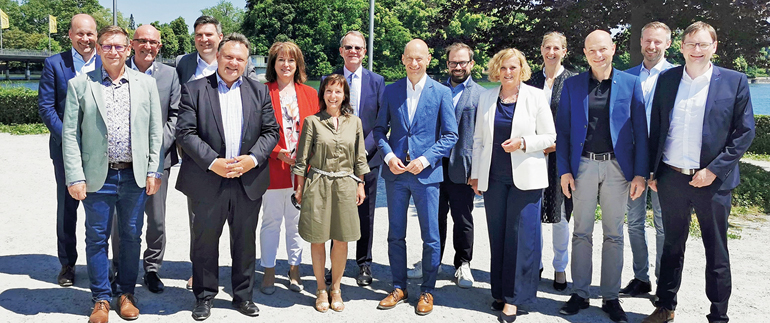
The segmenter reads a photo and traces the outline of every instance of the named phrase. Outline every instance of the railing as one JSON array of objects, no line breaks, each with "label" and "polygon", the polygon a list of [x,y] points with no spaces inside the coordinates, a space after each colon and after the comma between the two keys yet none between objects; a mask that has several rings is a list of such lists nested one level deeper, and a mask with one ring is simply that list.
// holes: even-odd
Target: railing
[{"label": "railing", "polygon": [[43,57],[43,58],[51,56],[51,53],[47,50],[38,50],[18,49],[0,49],[0,54],[3,55],[27,56]]}]

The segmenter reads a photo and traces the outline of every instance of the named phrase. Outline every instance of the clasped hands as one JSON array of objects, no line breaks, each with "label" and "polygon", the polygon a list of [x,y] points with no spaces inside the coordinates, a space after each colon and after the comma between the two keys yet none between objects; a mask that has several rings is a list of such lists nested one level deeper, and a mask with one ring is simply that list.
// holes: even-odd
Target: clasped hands
[{"label": "clasped hands", "polygon": [[256,166],[253,159],[248,155],[241,155],[230,159],[222,158],[217,158],[211,166],[211,171],[224,178],[238,178]]},{"label": "clasped hands", "polygon": [[388,164],[389,168],[393,174],[398,175],[407,172],[411,173],[415,175],[419,174],[424,168],[422,161],[419,160],[419,158],[412,159],[408,165],[404,166],[401,160],[397,157],[394,157],[389,160]]}]

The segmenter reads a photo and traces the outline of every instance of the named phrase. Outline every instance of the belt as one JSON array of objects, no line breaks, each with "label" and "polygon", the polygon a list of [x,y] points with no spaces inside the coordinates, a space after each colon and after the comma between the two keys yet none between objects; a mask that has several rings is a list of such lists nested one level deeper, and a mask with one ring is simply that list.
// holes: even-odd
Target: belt
[{"label": "belt", "polygon": [[679,173],[686,175],[693,175],[699,170],[697,169],[685,169],[666,164],[668,166],[672,169]]},{"label": "belt", "polygon": [[340,178],[349,177],[353,178],[356,182],[363,183],[363,181],[358,177],[354,175],[352,171],[346,172],[342,171],[336,172],[327,172],[311,166],[310,171],[318,173],[318,174],[330,177],[336,178]]},{"label": "belt", "polygon": [[119,162],[115,163],[109,163],[109,169],[116,170],[120,170],[130,168],[132,167],[132,162]]},{"label": "belt", "polygon": [[407,152],[406,156],[404,160],[405,164],[409,164],[411,162],[411,158],[408,152]]},{"label": "belt", "polygon": [[581,155],[592,160],[601,161],[605,161],[610,160],[615,158],[615,156],[614,152],[612,152],[597,154],[590,152],[585,152]]}]

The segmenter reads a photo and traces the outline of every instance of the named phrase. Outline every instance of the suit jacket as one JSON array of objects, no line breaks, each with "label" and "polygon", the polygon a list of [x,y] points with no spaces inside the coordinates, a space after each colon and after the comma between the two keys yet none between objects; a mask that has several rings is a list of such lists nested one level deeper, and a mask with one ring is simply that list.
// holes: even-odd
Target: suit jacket
[{"label": "suit jacket", "polygon": [[[45,59],[44,65],[39,84],[38,103],[39,115],[50,132],[49,147],[51,158],[58,161],[62,161],[62,129],[68,81],[77,75],[74,67],[72,51],[68,50]],[[101,58],[97,55],[95,59],[95,70],[101,70]]]},{"label": "suit jacket", "polygon": [[[179,79],[182,84],[189,82],[194,77],[197,66],[197,61],[198,53],[194,52],[184,55],[180,55],[176,57],[176,62],[175,66]],[[258,81],[256,70],[256,66],[252,65],[250,60],[247,60],[247,65],[244,71],[243,75],[256,81]]]},{"label": "suit jacket", "polygon": [[[449,153],[448,173],[449,179],[444,179],[460,184],[466,184],[471,174],[473,142],[477,111],[480,94],[486,90],[469,77],[468,82],[459,99],[455,109],[455,116],[458,123],[458,140]],[[449,80],[442,84],[449,87]]]},{"label": "suit jacket", "polygon": [[[378,150],[376,142],[374,138],[373,129],[376,124],[377,117],[385,87],[384,78],[380,75],[362,67],[362,74],[359,113],[358,116],[362,121],[363,131],[365,138],[365,146],[369,168],[377,167],[383,163],[382,159],[384,155]],[[333,73],[345,76],[343,69],[338,69]]]},{"label": "suit jacket", "polygon": [[[431,184],[443,181],[442,158],[447,155],[457,140],[457,124],[450,90],[446,87],[428,77],[422,92],[413,118],[409,123],[406,88],[408,83],[406,78],[401,79],[385,87],[376,123],[373,132],[379,148],[384,157],[389,153],[393,153],[404,162],[408,151],[410,158],[416,159],[423,155],[430,165],[417,175],[420,182],[424,184]],[[383,167],[382,176],[385,180],[394,181],[399,176],[392,173],[388,167]],[[390,130],[390,137],[386,136]]]},{"label": "suit jacket", "polygon": [[[178,107],[181,95],[181,90],[177,74],[173,68],[156,61],[151,66],[153,79],[156,81],[161,107],[162,116],[161,118],[164,122],[163,141],[161,153],[164,160],[164,169],[169,169],[173,166],[178,163],[178,156],[175,144],[175,129],[177,121]],[[133,64],[133,59],[129,58],[126,62],[127,66],[131,68]]]},{"label": "suit jacket", "polygon": [[192,199],[209,199],[216,195],[224,180],[237,180],[241,185],[250,199],[257,200],[263,195],[269,184],[268,157],[277,143],[279,133],[267,87],[263,84],[248,78],[242,78],[241,91],[243,118],[240,155],[252,154],[257,159],[257,166],[236,179],[225,179],[208,169],[216,158],[225,158],[226,151],[216,73],[206,77],[182,85],[180,107],[176,131],[178,143],[184,151],[176,188]]},{"label": "suit jacket", "polygon": [[[103,116],[107,115],[106,103],[103,97],[102,68],[89,72],[69,80],[62,135],[64,163],[66,183],[82,180],[86,180],[86,192],[97,192],[104,184],[108,171],[108,154],[107,127]],[[145,187],[147,172],[162,172],[161,148],[163,139],[163,123],[157,87],[154,78],[126,67],[125,75],[129,82],[131,107],[130,116],[131,142],[134,177],[139,187]]]},{"label": "suit jacket", "polygon": [[[280,95],[277,82],[270,82],[266,84],[268,88],[276,120],[279,127],[279,135],[277,144],[272,150],[269,161],[270,175],[270,184],[269,189],[277,189],[290,188],[294,187],[291,178],[291,166],[276,158],[281,150],[287,148],[283,124],[283,115],[280,100]],[[304,119],[309,116],[319,112],[318,97],[317,91],[312,87],[302,84],[295,83],[295,90],[297,97],[300,123],[298,129],[303,129]],[[294,148],[299,149],[299,147]]]},{"label": "suit jacket", "polygon": [[[613,68],[612,82],[609,101],[610,125],[610,132],[614,152],[626,180],[631,181],[634,176],[641,176],[645,178],[649,177],[649,169],[647,125],[643,94],[639,78]],[[569,173],[576,177],[578,171],[584,143],[586,138],[588,121],[588,101],[590,70],[565,80],[556,121],[557,137],[557,143],[556,147],[559,176]]]},{"label": "suit jacket", "polygon": [[[543,150],[552,145],[556,139],[556,132],[550,108],[543,95],[542,90],[522,83],[513,117],[510,138],[524,137],[526,150],[518,150],[510,153],[513,181],[517,188],[524,190],[540,189],[549,186],[547,163]],[[478,179],[478,191],[487,191],[493,150],[494,124],[499,94],[501,87],[499,86],[482,93],[479,100],[476,121],[476,129],[473,139],[473,163],[471,178]]]},{"label": "suit jacket", "polygon": [[[722,190],[731,190],[740,183],[739,160],[749,147],[755,135],[755,126],[753,109],[746,74],[714,65],[705,108],[700,159],[700,168],[707,168],[717,176],[715,183]],[[670,129],[670,119],[685,66],[679,66],[663,72],[659,77],[652,105],[650,140],[650,163],[655,179],[659,173],[666,139]]]}]

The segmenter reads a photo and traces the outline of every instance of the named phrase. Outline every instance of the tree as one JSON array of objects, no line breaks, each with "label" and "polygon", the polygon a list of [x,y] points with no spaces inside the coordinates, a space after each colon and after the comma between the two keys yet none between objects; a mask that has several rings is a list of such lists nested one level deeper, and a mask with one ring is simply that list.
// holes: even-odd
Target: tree
[{"label": "tree", "polygon": [[180,16],[174,20],[169,23],[169,26],[172,30],[176,37],[177,41],[177,50],[175,55],[182,55],[191,52],[193,47],[192,45],[192,38],[188,32],[188,27],[184,19]]},{"label": "tree", "polygon": [[131,14],[129,20],[129,22],[128,29],[132,30],[136,30],[136,24],[134,19],[133,14]]},{"label": "tree", "polygon": [[200,10],[202,14],[214,17],[222,24],[222,31],[225,35],[233,32],[237,32],[241,33],[243,18],[245,12],[243,8],[236,8],[231,2],[224,0],[220,0],[215,6]]}]

